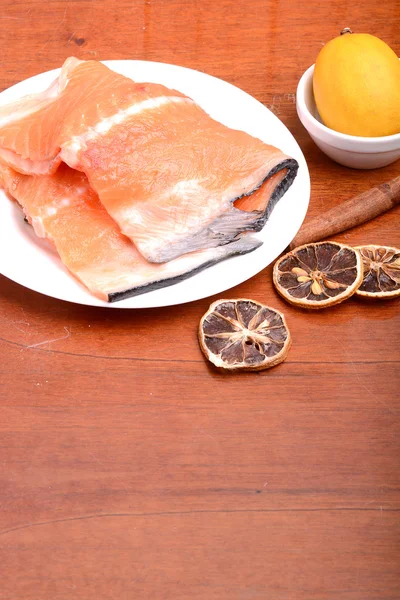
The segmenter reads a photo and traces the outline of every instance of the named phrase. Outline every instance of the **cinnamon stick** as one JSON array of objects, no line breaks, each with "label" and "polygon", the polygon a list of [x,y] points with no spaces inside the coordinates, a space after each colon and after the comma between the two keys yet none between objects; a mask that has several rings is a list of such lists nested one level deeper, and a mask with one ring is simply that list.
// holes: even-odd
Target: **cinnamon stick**
[{"label": "cinnamon stick", "polygon": [[327,239],[336,234],[342,232],[366,222],[385,212],[400,203],[400,176],[388,182],[373,188],[333,208],[327,212],[314,218],[308,223],[302,227],[289,246],[291,250],[301,245],[323,239]]}]

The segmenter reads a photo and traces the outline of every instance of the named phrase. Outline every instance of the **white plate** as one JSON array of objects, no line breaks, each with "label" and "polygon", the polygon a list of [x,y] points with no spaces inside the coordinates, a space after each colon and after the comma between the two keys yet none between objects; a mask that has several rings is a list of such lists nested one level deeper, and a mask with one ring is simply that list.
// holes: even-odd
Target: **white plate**
[{"label": "white plate", "polygon": [[[263,230],[255,235],[264,242],[260,248],[248,255],[235,257],[213,266],[178,284],[111,304],[101,301],[94,297],[69,274],[59,259],[32,231],[22,220],[20,212],[1,190],[0,207],[0,273],[23,286],[52,297],[81,304],[119,308],[141,308],[167,306],[183,303],[218,294],[252,277],[272,262],[288,245],[299,229],[306,214],[310,193],[310,183],[307,165],[299,146],[289,131],[276,116],[250,95],[230,84],[207,74],[182,67],[155,62],[121,60],[104,62],[112,69],[137,81],[160,83],[180,91],[191,97],[215,119],[233,128],[243,130],[267,143],[272,144],[297,160],[300,168],[293,184],[277,205]],[[44,90],[58,74],[60,70],[52,70],[21,82],[0,94],[0,104],[6,103],[23,95]]]}]

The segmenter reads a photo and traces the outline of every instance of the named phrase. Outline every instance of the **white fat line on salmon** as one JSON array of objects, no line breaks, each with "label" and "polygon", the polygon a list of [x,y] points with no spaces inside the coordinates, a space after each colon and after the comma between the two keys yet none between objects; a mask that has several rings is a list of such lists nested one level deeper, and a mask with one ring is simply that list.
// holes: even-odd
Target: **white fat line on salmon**
[{"label": "white fat line on salmon", "polygon": [[25,96],[15,100],[2,102],[0,105],[0,128],[15,121],[23,119],[35,113],[51,104],[59,97],[66,87],[69,80],[67,75],[64,72],[52,82],[48,88],[43,91]]},{"label": "white fat line on salmon", "polygon": [[61,208],[69,208],[71,205],[71,199],[66,197],[65,197],[60,200],[52,203],[44,207],[42,211],[42,215],[37,215],[31,219],[31,224],[37,236],[41,238],[47,238],[46,227],[44,221],[46,218],[55,216]]},{"label": "white fat line on salmon", "polygon": [[77,156],[78,152],[86,149],[86,143],[109,132],[111,128],[122,123],[130,117],[141,113],[145,111],[153,110],[165,104],[194,103],[192,99],[185,97],[165,96],[161,96],[156,98],[151,98],[134,104],[125,109],[121,110],[115,114],[109,117],[103,119],[93,127],[90,127],[84,134],[74,137],[63,145],[61,153],[62,158],[70,167],[75,167],[77,163]]},{"label": "white fat line on salmon", "polygon": [[42,217],[34,217],[32,218],[31,219],[31,224],[37,236],[41,238],[46,238],[47,236]]},{"label": "white fat line on salmon", "polygon": [[71,199],[66,197],[59,200],[57,200],[51,204],[50,204],[44,208],[44,212],[45,216],[54,216],[60,210],[58,209],[69,207],[71,206]]},{"label": "white fat line on salmon", "polygon": [[52,81],[50,85],[45,90],[9,101],[6,94],[3,94],[4,102],[0,102],[0,127],[10,124],[14,121],[23,119],[40,110],[50,104],[58,98],[66,88],[72,73],[75,68],[85,61],[70,56],[65,62],[58,77]]},{"label": "white fat line on salmon", "polygon": [[37,175],[48,174],[53,162],[52,160],[34,161],[30,160],[29,158],[25,159],[20,156],[13,151],[4,148],[0,148],[0,156],[1,162],[16,169],[21,173],[26,174],[33,174]]}]

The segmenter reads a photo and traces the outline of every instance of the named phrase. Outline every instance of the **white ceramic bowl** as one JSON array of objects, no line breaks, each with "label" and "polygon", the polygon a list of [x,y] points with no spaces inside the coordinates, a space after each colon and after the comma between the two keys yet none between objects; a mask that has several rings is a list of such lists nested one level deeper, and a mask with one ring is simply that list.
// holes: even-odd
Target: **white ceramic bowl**
[{"label": "white ceramic bowl", "polygon": [[380,137],[362,137],[343,134],[335,131],[322,124],[314,99],[312,82],[314,69],[314,64],[302,76],[297,87],[296,102],[297,113],[302,123],[318,147],[327,155],[335,161],[345,166],[360,169],[372,169],[385,166],[400,158],[400,134]]}]

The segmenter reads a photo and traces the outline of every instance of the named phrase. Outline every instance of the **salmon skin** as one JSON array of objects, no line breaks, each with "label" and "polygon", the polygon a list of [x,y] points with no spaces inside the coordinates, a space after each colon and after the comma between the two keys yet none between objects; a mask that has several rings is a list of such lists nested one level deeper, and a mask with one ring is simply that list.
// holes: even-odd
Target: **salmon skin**
[{"label": "salmon skin", "polygon": [[54,246],[64,264],[75,277],[88,288],[91,293],[103,300],[113,302],[177,283],[218,262],[235,255],[251,252],[260,246],[261,242],[248,236],[222,247],[195,252],[164,264],[152,264],[145,260],[128,238],[121,233],[117,225],[109,215],[90,186],[85,175],[62,164],[54,175],[31,176],[18,173],[8,167],[0,166],[0,182],[8,193],[21,205],[28,221],[39,237],[47,238]]},{"label": "salmon skin", "polygon": [[0,160],[20,172],[42,174],[54,173],[61,161],[85,173],[103,205],[122,231],[148,261],[156,263],[168,262],[189,252],[226,245],[237,239],[244,231],[259,231],[265,224],[274,207],[296,177],[298,162],[275,148],[244,132],[231,129],[214,120],[190,98],[179,92],[154,83],[136,83],[95,61],[81,61],[71,57],[65,63],[57,80],[44,92],[0,109]]}]

